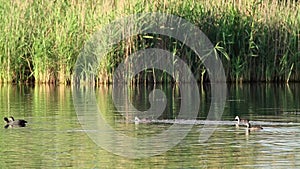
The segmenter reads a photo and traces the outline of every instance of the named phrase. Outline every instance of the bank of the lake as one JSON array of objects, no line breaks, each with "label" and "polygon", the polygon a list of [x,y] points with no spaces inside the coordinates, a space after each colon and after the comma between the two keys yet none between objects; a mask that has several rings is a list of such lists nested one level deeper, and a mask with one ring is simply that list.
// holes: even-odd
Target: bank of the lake
[{"label": "bank of the lake", "polygon": [[[300,42],[299,38],[300,28],[300,7],[299,2],[291,1],[266,0],[260,1],[251,0],[247,1],[225,0],[195,1],[191,0],[183,1],[175,1],[171,0],[150,2],[141,0],[119,1],[63,1],[10,1],[0,0],[1,8],[0,37],[0,82],[18,83],[22,82],[43,83],[59,83],[70,84],[74,65],[79,54],[85,43],[93,33],[115,19],[132,14],[146,12],[158,12],[171,14],[182,17],[199,27],[213,43],[223,63],[228,81],[248,81],[255,82],[259,81],[268,82],[273,81],[277,82],[300,81],[300,67],[299,56]],[[99,71],[95,80],[100,83],[110,83],[115,69],[119,63],[138,50],[153,47],[163,47],[180,57],[188,63],[198,81],[208,81],[208,75],[200,59],[187,47],[167,37],[162,37],[158,35],[137,35],[121,42],[108,53],[106,58],[99,66]],[[139,77],[141,81],[153,81],[153,70],[144,70]],[[168,81],[164,73],[156,72],[157,81]]]}]

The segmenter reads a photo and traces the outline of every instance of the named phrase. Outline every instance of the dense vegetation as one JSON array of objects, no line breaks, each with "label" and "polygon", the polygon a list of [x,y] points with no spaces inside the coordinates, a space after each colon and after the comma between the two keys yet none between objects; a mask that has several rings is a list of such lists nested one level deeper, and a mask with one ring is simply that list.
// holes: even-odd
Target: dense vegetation
[{"label": "dense vegetation", "polygon": [[[177,1],[173,0],[155,1],[134,0],[124,1],[107,1],[99,2],[94,0],[80,1],[50,1],[40,0],[36,1],[26,0],[20,0],[10,1],[0,0],[0,26],[1,30],[0,35],[0,82],[8,82],[63,83],[67,84],[71,83],[72,69],[85,41],[96,31],[113,20],[129,14],[155,11],[173,14],[182,17],[196,25],[205,33],[215,46],[222,59],[228,81],[245,82],[254,82],[258,81],[269,82],[275,82],[300,81],[300,2],[269,0],[252,0],[246,1],[226,0],[195,0]],[[99,65],[99,72],[96,80],[100,83],[107,83],[112,82],[112,75],[119,62],[127,58],[132,53],[141,48],[145,48],[153,46],[152,42],[157,36],[152,37],[152,41],[141,35],[122,42],[109,53],[105,61]],[[174,46],[170,41],[163,41],[165,47],[183,58],[190,66],[197,80],[208,80],[205,70],[199,59],[190,50],[179,43]],[[136,78],[145,81],[153,81],[152,70],[147,70]],[[166,81],[164,72],[158,72],[155,78]]]}]

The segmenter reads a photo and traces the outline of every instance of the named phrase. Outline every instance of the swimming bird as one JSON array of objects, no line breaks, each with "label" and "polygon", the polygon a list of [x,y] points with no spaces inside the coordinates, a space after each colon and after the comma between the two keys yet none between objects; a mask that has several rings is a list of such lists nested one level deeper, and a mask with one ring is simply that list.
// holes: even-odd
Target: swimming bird
[{"label": "swimming bird", "polygon": [[260,126],[252,126],[249,122],[247,123],[246,124],[248,132],[249,131],[258,131],[264,129]]},{"label": "swimming bird", "polygon": [[134,119],[135,124],[144,123],[150,123],[150,120],[146,119],[147,118],[139,119],[136,115],[135,117],[135,121]]},{"label": "swimming bird", "polygon": [[27,121],[22,119],[16,120],[11,116],[9,117],[11,118],[4,117],[4,122],[5,120],[6,124],[4,128],[8,128],[9,126],[14,127],[25,127],[27,122]]},{"label": "swimming bird", "polygon": [[236,116],[235,119],[236,122],[237,120],[236,127],[238,128],[240,123],[244,124],[244,125],[248,123],[248,120],[246,119],[240,119],[239,116]]},{"label": "swimming bird", "polygon": [[141,121],[140,120],[139,118],[135,116],[135,121],[134,119],[135,124],[137,124]]}]

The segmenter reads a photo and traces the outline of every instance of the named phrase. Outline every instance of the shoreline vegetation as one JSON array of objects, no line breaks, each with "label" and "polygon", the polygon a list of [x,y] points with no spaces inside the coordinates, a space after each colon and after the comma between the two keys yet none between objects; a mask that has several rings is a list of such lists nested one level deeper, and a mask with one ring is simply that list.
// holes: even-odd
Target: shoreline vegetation
[{"label": "shoreline vegetation", "polygon": [[[93,0],[81,1],[41,1],[22,0],[8,1],[0,0],[1,13],[0,52],[0,83],[39,83],[71,84],[74,66],[77,58],[85,43],[93,33],[114,20],[131,14],[147,12],[158,12],[172,14],[183,18],[195,25],[210,39],[219,55],[223,64],[227,81],[239,83],[248,82],[300,82],[300,3],[296,1],[264,0],[259,1],[255,0],[244,1],[228,0],[208,0],[200,1],[192,0],[182,1],[168,0],[151,2],[140,0],[98,2]],[[121,42],[110,51],[104,60],[99,66],[95,82],[107,84],[112,83],[114,71],[118,64],[125,60],[138,50],[157,46],[157,41],[162,40],[159,44],[178,56],[189,65],[197,81],[202,82],[208,82],[209,78],[201,60],[192,51],[182,44],[167,37],[162,37],[158,35],[136,35]],[[151,69],[142,72],[133,79],[133,83],[165,83],[177,82],[164,72]]]}]

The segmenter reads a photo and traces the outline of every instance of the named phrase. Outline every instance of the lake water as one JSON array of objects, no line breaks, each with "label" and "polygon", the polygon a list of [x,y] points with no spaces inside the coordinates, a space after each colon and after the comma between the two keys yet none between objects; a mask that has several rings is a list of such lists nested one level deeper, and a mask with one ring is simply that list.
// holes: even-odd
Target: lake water
[{"label": "lake water", "polygon": [[[148,157],[133,159],[134,155],[130,151],[135,142],[127,142],[116,137],[111,137],[110,133],[96,124],[93,130],[87,130],[82,126],[89,125],[89,121],[80,121],[81,115],[75,112],[75,107],[85,110],[90,106],[82,107],[74,105],[74,99],[71,87],[42,85],[33,87],[29,86],[1,85],[0,90],[0,111],[1,117],[10,116],[27,120],[29,124],[24,128],[14,128],[4,129],[5,122],[3,120],[3,127],[0,131],[0,168],[242,168],[246,167],[253,168],[300,168],[300,84],[281,85],[269,84],[258,84],[254,85],[246,84],[242,85],[229,85],[225,107],[220,121],[215,122],[218,126],[210,137],[205,141],[199,141],[200,133],[206,118],[210,105],[211,98],[209,86],[199,86],[200,96],[200,106],[197,121],[182,119],[175,119],[180,109],[181,99],[177,86],[155,86],[165,92],[167,101],[166,108],[161,116],[149,123],[143,123],[135,124],[133,120],[136,113],[126,107],[119,107],[113,104],[112,86],[100,86],[95,89],[96,101],[101,113],[99,114],[112,129],[118,133],[131,138],[144,139],[151,138],[171,128],[175,123],[183,129],[190,128],[188,133],[175,145],[164,151],[162,145],[168,145],[168,141],[162,138],[162,143],[157,140],[157,144],[144,145],[138,143],[139,152],[135,152],[142,154],[150,149],[161,149],[162,151],[156,155]],[[147,111],[151,106],[148,97],[154,86],[128,87],[128,99],[138,111]],[[254,125],[263,125],[264,130],[253,132],[246,132],[245,126],[235,127],[234,119],[236,115],[250,119]],[[104,141],[111,146],[112,152],[108,151],[97,143]],[[96,139],[91,137],[99,134],[106,137]],[[124,154],[129,156],[119,156],[117,152]],[[85,102],[91,102],[87,98]]]}]

